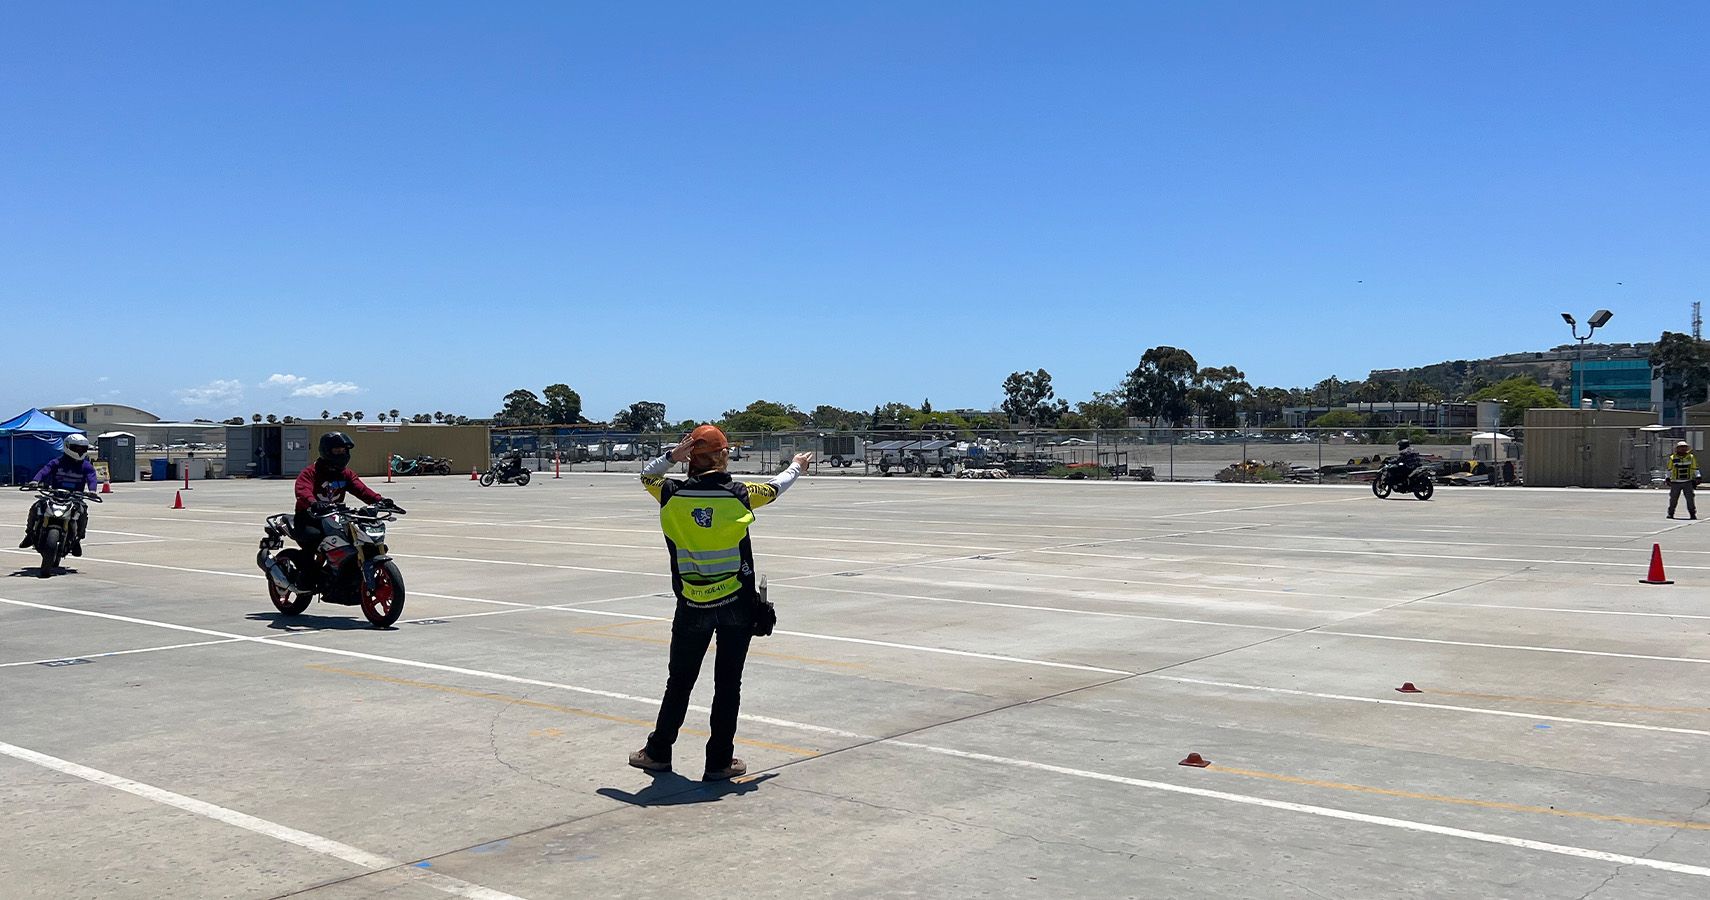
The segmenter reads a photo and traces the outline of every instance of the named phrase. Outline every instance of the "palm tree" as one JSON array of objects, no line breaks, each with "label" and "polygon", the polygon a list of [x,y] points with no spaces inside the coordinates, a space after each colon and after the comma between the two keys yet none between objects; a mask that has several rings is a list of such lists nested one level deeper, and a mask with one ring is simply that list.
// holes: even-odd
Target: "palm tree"
[{"label": "palm tree", "polygon": [[389,411],[390,418],[394,422],[398,422],[400,413],[398,409],[394,408]]},{"label": "palm tree", "polygon": [[254,413],[251,418],[253,423],[258,424],[262,422],[263,418],[262,414],[258,413]]},{"label": "palm tree", "polygon": [[364,413],[359,410],[354,412],[353,417],[355,421],[360,422],[364,419]]},{"label": "palm tree", "polygon": [[323,420],[330,418],[330,411],[323,409],[320,414],[320,418]]}]

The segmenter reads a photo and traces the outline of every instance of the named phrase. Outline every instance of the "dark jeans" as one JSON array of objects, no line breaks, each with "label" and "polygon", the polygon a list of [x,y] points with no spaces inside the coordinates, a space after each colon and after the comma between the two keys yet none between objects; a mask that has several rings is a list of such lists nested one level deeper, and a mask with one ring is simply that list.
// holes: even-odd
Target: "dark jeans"
[{"label": "dark jeans", "polygon": [[718,643],[714,666],[715,693],[711,711],[710,737],[706,746],[706,762],[708,771],[728,767],[734,755],[734,738],[738,721],[742,671],[753,634],[753,602],[745,597],[713,609],[693,609],[679,601],[673,622],[667,685],[655,729],[650,735],[645,748],[648,756],[663,763],[671,761],[671,748],[678,737],[707,648],[716,632]]}]

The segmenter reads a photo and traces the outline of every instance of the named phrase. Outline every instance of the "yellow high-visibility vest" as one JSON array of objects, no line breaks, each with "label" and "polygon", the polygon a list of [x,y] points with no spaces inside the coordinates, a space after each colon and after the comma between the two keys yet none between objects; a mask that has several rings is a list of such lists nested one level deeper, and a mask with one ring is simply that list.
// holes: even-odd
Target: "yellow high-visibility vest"
[{"label": "yellow high-visibility vest", "polygon": [[754,582],[754,568],[748,530],[754,519],[747,496],[747,487],[739,482],[711,483],[666,481],[660,509],[660,522],[672,556],[674,592],[684,601],[695,606],[716,606],[728,601]]}]

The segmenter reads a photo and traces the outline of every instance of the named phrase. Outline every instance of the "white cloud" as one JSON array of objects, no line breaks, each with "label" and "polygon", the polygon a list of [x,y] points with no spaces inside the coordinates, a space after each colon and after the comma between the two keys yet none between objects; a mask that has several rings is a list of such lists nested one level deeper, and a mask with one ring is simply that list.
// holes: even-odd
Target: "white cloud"
[{"label": "white cloud", "polygon": [[303,385],[291,391],[290,397],[303,397],[326,398],[346,394],[353,394],[359,392],[359,386],[350,382],[338,382],[328,381]]},{"label": "white cloud", "polygon": [[243,398],[243,385],[233,378],[214,381],[198,387],[183,389],[176,392],[179,400],[188,405],[232,404],[241,402]]},{"label": "white cloud", "polygon": [[280,387],[288,387],[295,388],[305,383],[307,379],[301,376],[290,374],[281,374],[275,373],[259,385],[263,388]]},{"label": "white cloud", "polygon": [[108,376],[101,376],[96,379],[96,383],[104,383],[110,380]]}]

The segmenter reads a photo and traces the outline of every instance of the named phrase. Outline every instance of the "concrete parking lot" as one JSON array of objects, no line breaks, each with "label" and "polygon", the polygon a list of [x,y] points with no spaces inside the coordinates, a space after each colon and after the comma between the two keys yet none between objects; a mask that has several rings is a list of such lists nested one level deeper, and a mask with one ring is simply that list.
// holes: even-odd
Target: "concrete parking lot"
[{"label": "concrete parking lot", "polygon": [[[655,508],[631,476],[577,472],[486,490],[460,476],[375,485],[409,509],[390,540],[410,589],[402,623],[372,630],[356,610],[317,603],[293,620],[274,612],[253,562],[263,516],[289,507],[288,482],[200,481],[172,511],[173,484],[123,484],[95,511],[87,552],[63,577],[36,579],[36,557],[15,548],[30,496],[11,492],[0,509],[0,698],[0,893],[10,897],[745,897],[1692,897],[1710,889],[1710,540],[1695,522],[1667,521],[1656,493],[1445,488],[1433,501],[1376,500],[1366,488],[809,477],[759,517],[754,541],[781,623],[750,655],[738,752],[752,769],[739,784],[699,784],[699,732],[684,733],[677,775],[651,777],[624,764],[646,736],[663,684],[672,604]],[[1662,545],[1673,586],[1640,585],[1653,542]],[[705,728],[709,663],[688,726]],[[1210,767],[1177,765],[1196,752]]]}]

